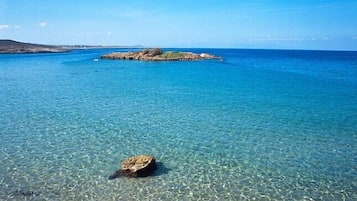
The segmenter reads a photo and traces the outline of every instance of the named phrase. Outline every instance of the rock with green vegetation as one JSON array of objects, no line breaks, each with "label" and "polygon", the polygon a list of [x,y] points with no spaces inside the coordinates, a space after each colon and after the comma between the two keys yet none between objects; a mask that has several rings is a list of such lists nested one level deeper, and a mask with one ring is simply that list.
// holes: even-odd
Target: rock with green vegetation
[{"label": "rock with green vegetation", "polygon": [[146,49],[142,51],[136,52],[112,53],[104,55],[101,56],[102,59],[108,59],[129,60],[133,60],[154,61],[192,61],[208,59],[218,59],[222,60],[222,58],[211,54],[205,53],[198,54],[190,52],[186,52],[168,51],[164,52],[161,48],[155,48],[150,50]]},{"label": "rock with green vegetation", "polygon": [[181,52],[174,52],[168,51],[170,52],[166,52],[161,55],[162,58],[171,59],[176,58],[180,58],[185,56],[185,53]]}]

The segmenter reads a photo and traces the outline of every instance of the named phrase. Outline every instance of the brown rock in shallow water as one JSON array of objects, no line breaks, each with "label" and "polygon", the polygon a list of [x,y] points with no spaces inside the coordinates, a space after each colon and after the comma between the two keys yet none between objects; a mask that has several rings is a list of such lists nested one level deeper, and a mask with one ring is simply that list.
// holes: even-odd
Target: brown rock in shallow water
[{"label": "brown rock in shallow water", "polygon": [[156,168],[155,158],[153,156],[141,155],[139,156],[135,156],[123,161],[122,163],[121,170],[120,170],[122,175],[124,176],[131,177],[142,177],[150,175]]},{"label": "brown rock in shallow water", "polygon": [[155,159],[153,156],[143,155],[131,157],[130,158],[123,161],[120,170],[116,171],[111,175],[109,177],[110,180],[121,176],[132,177],[143,177],[148,176],[154,172],[156,168],[156,164]]}]

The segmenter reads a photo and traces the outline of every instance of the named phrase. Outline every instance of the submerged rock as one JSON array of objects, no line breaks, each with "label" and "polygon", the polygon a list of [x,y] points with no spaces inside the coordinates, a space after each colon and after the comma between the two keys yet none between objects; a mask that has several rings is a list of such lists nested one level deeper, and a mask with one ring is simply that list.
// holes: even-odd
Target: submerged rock
[{"label": "submerged rock", "polygon": [[114,179],[121,176],[130,177],[143,177],[148,176],[153,173],[156,169],[157,168],[155,160],[156,159],[152,156],[145,155],[142,155],[138,156],[134,156],[127,159],[122,162],[121,169],[116,171],[107,178],[110,179]]},{"label": "submerged rock", "polygon": [[19,189],[14,191],[11,194],[11,195],[16,196],[36,196],[40,194],[40,193],[41,192],[37,191],[28,190]]},{"label": "submerged rock", "polygon": [[116,171],[109,176],[108,179],[111,180],[112,180],[121,176],[121,172],[118,170]]}]

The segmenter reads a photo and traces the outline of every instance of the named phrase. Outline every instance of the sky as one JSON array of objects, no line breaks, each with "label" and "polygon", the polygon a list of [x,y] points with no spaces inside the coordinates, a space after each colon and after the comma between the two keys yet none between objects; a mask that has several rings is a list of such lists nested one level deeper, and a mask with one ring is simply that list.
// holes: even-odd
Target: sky
[{"label": "sky", "polygon": [[142,45],[148,47],[190,47],[235,48],[284,49],[348,50],[357,50],[357,0],[252,0],[141,0],[94,0],[0,0],[0,39],[10,39],[25,42],[56,45]]}]

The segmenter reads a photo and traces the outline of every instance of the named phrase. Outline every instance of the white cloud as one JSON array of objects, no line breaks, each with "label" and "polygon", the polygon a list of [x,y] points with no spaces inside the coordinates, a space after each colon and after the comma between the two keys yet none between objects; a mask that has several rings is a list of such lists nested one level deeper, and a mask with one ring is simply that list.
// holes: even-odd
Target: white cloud
[{"label": "white cloud", "polygon": [[21,28],[21,26],[19,25],[15,25],[14,28],[17,29]]},{"label": "white cloud", "polygon": [[112,35],[112,32],[108,31],[110,32],[107,32],[107,35],[110,36]]},{"label": "white cloud", "polygon": [[44,27],[48,24],[45,22],[40,22],[38,25],[41,27]]},{"label": "white cloud", "polygon": [[10,25],[4,24],[0,24],[0,31],[2,29],[6,29],[10,28]]}]

